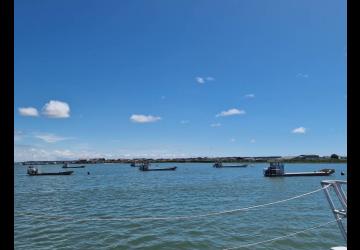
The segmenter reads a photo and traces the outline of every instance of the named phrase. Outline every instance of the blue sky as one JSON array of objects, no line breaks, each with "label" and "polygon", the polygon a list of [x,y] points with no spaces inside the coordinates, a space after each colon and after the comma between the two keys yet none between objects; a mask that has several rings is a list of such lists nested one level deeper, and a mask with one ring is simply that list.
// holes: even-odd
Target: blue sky
[{"label": "blue sky", "polygon": [[162,0],[102,1],[35,1],[15,0],[15,82],[14,123],[15,161],[70,159],[101,157],[112,158],[155,157],[295,155],[302,154],[347,155],[346,106],[347,64],[346,1],[332,0],[302,1],[280,0],[273,1],[195,0],[169,1]]}]

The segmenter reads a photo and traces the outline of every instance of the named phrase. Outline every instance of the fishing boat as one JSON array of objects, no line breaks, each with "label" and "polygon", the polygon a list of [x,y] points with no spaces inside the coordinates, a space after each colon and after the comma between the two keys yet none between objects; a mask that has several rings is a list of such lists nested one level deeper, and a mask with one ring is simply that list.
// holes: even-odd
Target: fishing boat
[{"label": "fishing boat", "polygon": [[85,166],[84,165],[80,166],[69,166],[67,163],[63,165],[62,168],[85,168]]},{"label": "fishing boat", "polygon": [[266,177],[285,177],[304,176],[328,176],[334,173],[336,171],[333,169],[322,169],[318,171],[308,172],[299,172],[289,173],[285,173],[284,168],[284,164],[280,162],[274,161],[275,162],[270,162],[270,166],[268,167],[263,170],[265,178]]},{"label": "fishing boat", "polygon": [[143,163],[139,166],[139,170],[142,171],[172,171],[176,170],[177,167],[176,166],[167,168],[151,168],[150,170],[149,165],[151,164],[147,163]]},{"label": "fishing boat", "polygon": [[225,168],[223,167],[227,168],[231,168],[238,167],[243,168],[248,166],[247,164],[239,165],[224,165],[220,162],[215,162],[213,165],[213,167],[218,168]]},{"label": "fishing boat", "polygon": [[72,171],[56,172],[58,173],[54,172],[42,173],[38,171],[38,169],[32,166],[29,166],[28,171],[27,169],[27,174],[30,176],[36,176],[53,175],[70,175],[74,172]]}]

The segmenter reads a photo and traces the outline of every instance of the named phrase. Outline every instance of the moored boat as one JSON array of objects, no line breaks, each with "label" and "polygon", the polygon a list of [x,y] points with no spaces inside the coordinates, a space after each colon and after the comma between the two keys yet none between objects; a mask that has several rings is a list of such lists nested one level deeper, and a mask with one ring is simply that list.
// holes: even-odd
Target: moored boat
[{"label": "moored boat", "polygon": [[270,166],[269,167],[264,169],[264,176],[267,177],[285,177],[304,176],[328,176],[334,173],[336,171],[333,169],[322,169],[318,171],[308,172],[299,172],[289,173],[285,173],[284,168],[284,164],[280,162],[274,161],[276,162],[270,162]]},{"label": "moored boat", "polygon": [[139,166],[139,170],[142,171],[172,171],[176,170],[177,167],[176,166],[172,167],[164,168],[149,168],[150,163],[143,163]]},{"label": "moored boat", "polygon": [[80,166],[69,166],[67,163],[63,165],[62,168],[85,168],[85,166],[84,165]]},{"label": "moored boat", "polygon": [[72,171],[57,172],[53,172],[43,173],[39,172],[38,169],[32,166],[30,166],[27,171],[27,174],[30,176],[42,176],[49,175],[47,176],[52,175],[70,175],[74,172]]},{"label": "moored boat", "polygon": [[220,162],[215,162],[213,165],[213,167],[218,168],[234,168],[238,167],[243,168],[248,166],[247,164],[239,165],[224,165]]}]

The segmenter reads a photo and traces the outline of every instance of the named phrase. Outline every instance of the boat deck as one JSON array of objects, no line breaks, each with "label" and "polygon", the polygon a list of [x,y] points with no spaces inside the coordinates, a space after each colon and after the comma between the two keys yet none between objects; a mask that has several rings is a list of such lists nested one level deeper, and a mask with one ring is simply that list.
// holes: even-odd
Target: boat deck
[{"label": "boat deck", "polygon": [[151,168],[146,169],[142,169],[140,168],[141,171],[167,171],[176,170],[177,167],[173,167],[169,168],[161,168],[155,169],[157,168],[153,169],[149,169]]},{"label": "boat deck", "polygon": [[246,165],[223,165],[222,167],[224,168],[229,167],[230,168],[239,167],[243,167],[243,168],[248,166]]},{"label": "boat deck", "polygon": [[332,173],[326,172],[316,171],[314,172],[302,172],[288,173],[284,173],[283,176],[290,176],[288,177],[295,176],[328,176]]}]

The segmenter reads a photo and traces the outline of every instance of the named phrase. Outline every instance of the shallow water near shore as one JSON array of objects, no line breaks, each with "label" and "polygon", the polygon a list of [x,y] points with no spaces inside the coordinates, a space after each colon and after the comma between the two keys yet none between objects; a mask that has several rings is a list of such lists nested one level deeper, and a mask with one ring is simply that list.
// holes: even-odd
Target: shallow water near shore
[{"label": "shallow water near shore", "polygon": [[[170,220],[107,220],[129,217],[167,217],[200,215],[258,205],[288,198],[321,188],[320,181],[327,179],[337,179],[346,180],[346,176],[340,176],[341,171],[346,172],[347,164],[285,164],[285,172],[313,171],[325,168],[334,168],[336,172],[330,177],[285,177],[267,178],[263,176],[263,169],[267,164],[261,163],[245,168],[214,168],[208,163],[153,163],[151,167],[177,166],[177,171],[142,172],[128,164],[89,164],[83,169],[71,169],[75,172],[70,176],[45,176],[31,177],[26,175],[26,166],[14,166],[15,184],[15,204],[14,223],[15,249],[174,249],[224,249],[262,241],[288,234],[335,220],[323,191],[286,202],[249,210],[197,218]],[[328,249],[333,246],[346,245],[336,223],[332,223],[323,227],[291,237],[242,249]],[[43,172],[54,172],[63,171],[60,165],[40,166]]]}]

